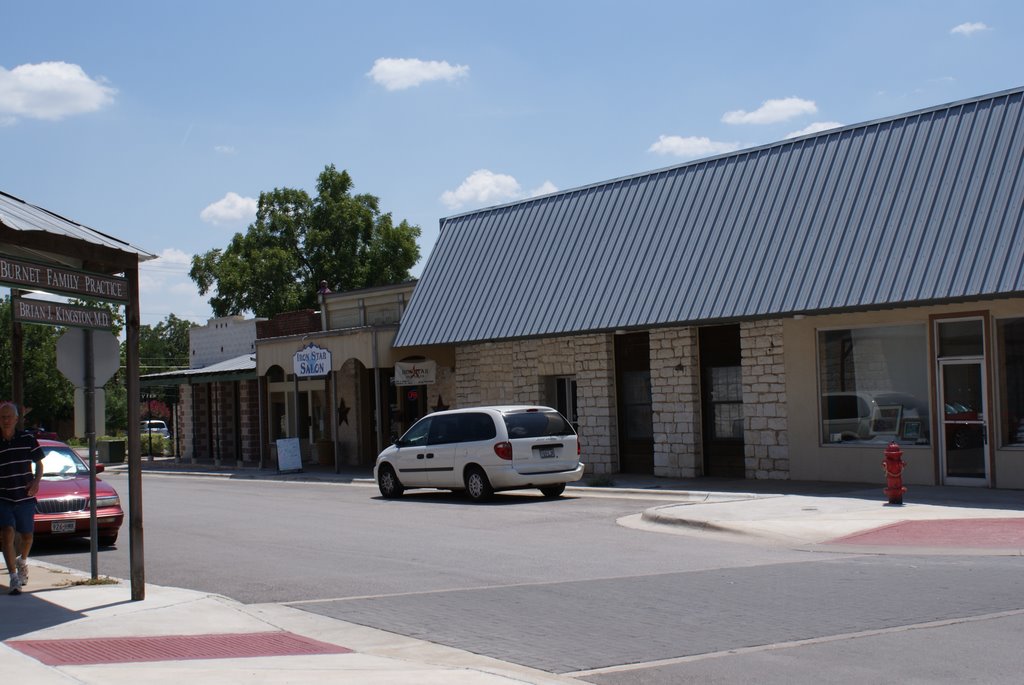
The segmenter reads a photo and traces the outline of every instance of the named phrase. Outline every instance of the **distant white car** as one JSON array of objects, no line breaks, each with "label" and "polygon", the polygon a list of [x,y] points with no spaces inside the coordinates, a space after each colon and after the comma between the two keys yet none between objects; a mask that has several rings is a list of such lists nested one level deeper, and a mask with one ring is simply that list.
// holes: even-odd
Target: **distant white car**
[{"label": "distant white car", "polygon": [[540,406],[492,406],[458,409],[432,413],[416,422],[402,437],[378,456],[374,471],[381,495],[386,498],[400,497],[407,488],[433,488],[465,491],[472,500],[487,500],[495,491],[538,487],[545,497],[557,497],[563,493],[567,482],[579,481],[584,471],[577,434],[570,423],[556,409]]},{"label": "distant white car", "polygon": [[170,433],[164,420],[142,420],[140,423],[140,432],[144,435],[150,432],[154,434],[159,435],[170,440]]}]

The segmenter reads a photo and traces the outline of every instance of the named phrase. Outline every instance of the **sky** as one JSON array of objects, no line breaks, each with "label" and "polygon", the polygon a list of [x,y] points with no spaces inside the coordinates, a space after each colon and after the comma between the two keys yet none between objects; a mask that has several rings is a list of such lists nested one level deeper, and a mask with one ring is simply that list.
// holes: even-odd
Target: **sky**
[{"label": "sky", "polygon": [[170,314],[204,324],[213,312],[188,276],[192,256],[225,246],[254,219],[259,193],[283,186],[315,193],[316,177],[329,164],[350,172],[357,192],[376,195],[383,211],[421,227],[419,276],[445,216],[670,166],[841,125],[853,124],[1024,85],[1024,4],[1017,0],[808,2],[533,0],[512,2],[398,2],[179,0],[173,3],[0,0],[0,190],[126,241],[159,257],[140,266],[142,324],[156,325]]}]

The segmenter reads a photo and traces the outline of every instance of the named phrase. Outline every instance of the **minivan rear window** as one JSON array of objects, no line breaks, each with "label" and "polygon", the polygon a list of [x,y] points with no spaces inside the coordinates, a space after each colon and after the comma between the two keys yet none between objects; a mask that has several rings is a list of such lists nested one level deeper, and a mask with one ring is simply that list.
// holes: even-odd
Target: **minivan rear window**
[{"label": "minivan rear window", "polygon": [[571,435],[575,434],[574,429],[560,413],[552,411],[545,412],[518,412],[503,415],[510,439],[529,438]]}]

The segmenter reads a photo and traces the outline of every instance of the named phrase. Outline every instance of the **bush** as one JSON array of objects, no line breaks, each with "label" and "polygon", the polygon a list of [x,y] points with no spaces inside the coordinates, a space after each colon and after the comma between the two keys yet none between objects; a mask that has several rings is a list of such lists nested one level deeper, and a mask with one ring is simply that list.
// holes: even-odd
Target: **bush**
[{"label": "bush", "polygon": [[[171,440],[163,437],[162,435],[155,433],[141,433],[141,453],[145,455],[151,454],[157,456],[170,454],[173,446]],[[152,452],[150,452],[150,443],[152,446]]]}]

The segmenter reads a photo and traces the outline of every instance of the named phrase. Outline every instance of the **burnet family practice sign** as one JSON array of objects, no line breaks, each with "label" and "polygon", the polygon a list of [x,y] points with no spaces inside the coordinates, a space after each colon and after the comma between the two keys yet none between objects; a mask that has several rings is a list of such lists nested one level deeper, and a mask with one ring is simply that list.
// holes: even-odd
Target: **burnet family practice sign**
[{"label": "burnet family practice sign", "polygon": [[55,293],[123,303],[129,300],[127,279],[120,277],[110,276],[63,268],[0,256],[0,282],[10,286]]},{"label": "burnet family practice sign", "polygon": [[327,375],[331,370],[332,357],[330,351],[310,342],[310,344],[296,352],[293,357],[293,370],[296,377],[302,378],[319,377]]}]

